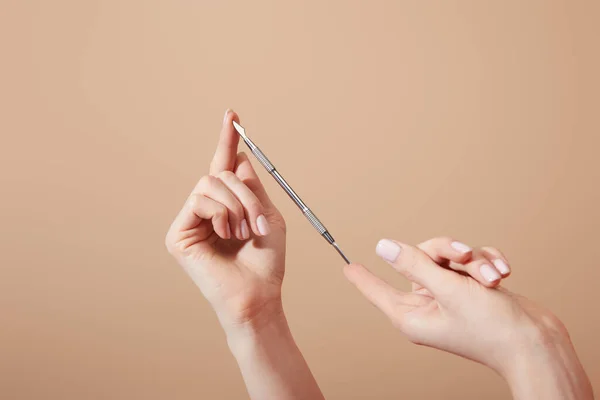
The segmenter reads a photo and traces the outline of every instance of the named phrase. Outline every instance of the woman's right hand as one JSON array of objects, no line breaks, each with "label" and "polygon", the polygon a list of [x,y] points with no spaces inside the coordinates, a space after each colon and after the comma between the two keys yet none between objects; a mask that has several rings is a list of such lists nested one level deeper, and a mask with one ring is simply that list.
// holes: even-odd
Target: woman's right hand
[{"label": "woman's right hand", "polygon": [[448,238],[436,238],[423,243],[416,247],[390,240],[380,241],[375,252],[414,284],[411,292],[401,292],[376,276],[362,265],[352,264],[345,267],[344,274],[369,300],[391,319],[392,323],[414,343],[444,350],[481,363],[494,369],[507,380],[515,397],[521,399],[593,399],[591,385],[578,359],[566,329],[559,319],[550,312],[523,297],[497,286],[500,279],[488,280],[485,276],[497,276],[489,269],[492,265],[508,274],[508,262],[498,250],[491,248],[476,249],[469,255],[456,251],[456,242]]}]

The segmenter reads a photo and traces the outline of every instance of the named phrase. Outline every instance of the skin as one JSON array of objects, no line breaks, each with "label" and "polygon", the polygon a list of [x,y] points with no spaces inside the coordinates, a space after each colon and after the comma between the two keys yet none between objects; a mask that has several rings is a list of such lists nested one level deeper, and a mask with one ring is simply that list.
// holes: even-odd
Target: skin
[{"label": "skin", "polygon": [[[321,392],[290,332],[283,310],[281,299],[281,287],[284,275],[286,230],[284,219],[269,198],[246,154],[236,152],[239,140],[230,121],[239,119],[235,113],[228,111],[225,116],[219,141],[208,175],[201,178],[172,224],[166,238],[166,247],[194,281],[214,309],[226,334],[229,346],[237,361],[251,399],[323,399]],[[268,225],[261,231],[259,221],[261,214]],[[248,227],[247,232],[242,228],[244,219]]]},{"label": "skin", "polygon": [[[228,109],[225,115],[218,145],[208,174],[200,179],[170,227],[165,240],[168,250],[194,281],[217,314],[252,399],[320,399],[324,398],[289,329],[281,301],[281,287],[284,276],[286,232],[284,219],[272,202],[245,154],[237,152],[239,138],[232,125],[232,120],[239,122],[238,115]],[[576,355],[565,328],[555,316],[533,303],[498,286],[511,272],[505,257],[495,248],[472,248],[449,238],[436,238],[415,247],[387,240],[376,249],[397,270],[414,283],[410,293],[400,292],[374,275],[362,265],[354,264],[345,267],[344,274],[362,294],[388,316],[394,325],[415,343],[430,346],[465,357],[491,367],[506,379],[516,399],[593,399],[591,386]],[[398,251],[395,257],[390,258],[390,249]]]},{"label": "skin", "polygon": [[[473,265],[479,265],[483,262],[477,256],[459,255],[450,249],[451,238],[435,238],[415,247],[392,241],[400,249],[397,258],[388,261],[392,267],[414,283],[411,292],[400,292],[373,274],[362,265],[354,264],[345,267],[344,272],[349,281],[370,301],[390,318],[391,322],[414,343],[440,349],[481,363],[493,369],[507,381],[515,399],[594,399],[591,384],[576,354],[566,329],[560,320],[548,310],[525,298],[500,287],[486,287],[470,277],[455,273],[451,269],[473,271]],[[486,258],[506,259],[497,249],[485,248],[474,253],[484,253]]]}]

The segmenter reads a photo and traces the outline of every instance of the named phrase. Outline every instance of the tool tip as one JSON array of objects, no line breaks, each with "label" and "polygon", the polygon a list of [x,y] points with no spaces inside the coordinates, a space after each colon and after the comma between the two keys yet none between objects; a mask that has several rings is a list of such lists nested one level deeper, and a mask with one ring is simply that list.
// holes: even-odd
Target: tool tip
[{"label": "tool tip", "polygon": [[344,260],[347,264],[351,264],[350,260],[347,258],[340,248],[336,242],[333,242],[332,244],[339,254]]},{"label": "tool tip", "polygon": [[245,129],[238,123],[236,121],[232,121],[233,125],[235,129],[238,133],[238,134],[244,138],[246,138]]}]

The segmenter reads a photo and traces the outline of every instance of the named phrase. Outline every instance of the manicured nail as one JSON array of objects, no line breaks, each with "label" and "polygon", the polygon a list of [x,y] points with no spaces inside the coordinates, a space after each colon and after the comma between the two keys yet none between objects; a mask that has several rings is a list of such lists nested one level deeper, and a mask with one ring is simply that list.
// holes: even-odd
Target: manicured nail
[{"label": "manicured nail", "polygon": [[467,253],[473,250],[470,247],[463,243],[455,241],[451,243],[451,247],[461,253]]},{"label": "manicured nail", "polygon": [[230,239],[231,237],[231,230],[229,224],[227,224],[226,227],[226,239]]},{"label": "manicured nail", "polygon": [[510,273],[510,269],[506,263],[502,260],[501,259],[497,259],[493,261],[493,263],[494,265],[501,274],[505,275],[509,273]]},{"label": "manicured nail", "polygon": [[223,125],[224,125],[227,119],[228,115],[231,111],[232,110],[228,108],[225,112],[223,119]]},{"label": "manicured nail", "polygon": [[378,242],[376,249],[376,254],[385,260],[389,262],[394,262],[398,257],[401,251],[401,247],[392,241],[387,239],[383,239]]},{"label": "manicured nail", "polygon": [[480,268],[480,272],[483,277],[489,282],[494,282],[502,278],[496,269],[487,264],[483,264]]},{"label": "manicured nail", "polygon": [[246,219],[243,219],[241,223],[241,231],[242,239],[244,239],[244,240],[248,239],[250,235],[248,225]]},{"label": "manicured nail", "polygon": [[264,236],[268,235],[270,231],[270,227],[268,222],[265,216],[261,214],[262,215],[258,216],[256,221],[258,229],[261,235]]}]

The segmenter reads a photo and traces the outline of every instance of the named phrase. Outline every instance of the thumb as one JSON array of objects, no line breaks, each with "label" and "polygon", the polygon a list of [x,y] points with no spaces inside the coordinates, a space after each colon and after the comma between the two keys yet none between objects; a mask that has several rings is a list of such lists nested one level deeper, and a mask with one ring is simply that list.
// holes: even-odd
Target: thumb
[{"label": "thumb", "polygon": [[418,284],[424,287],[437,298],[442,299],[451,296],[461,282],[460,276],[454,272],[448,270],[439,266],[419,248],[387,239],[383,239],[377,244],[376,253],[410,281]]}]

